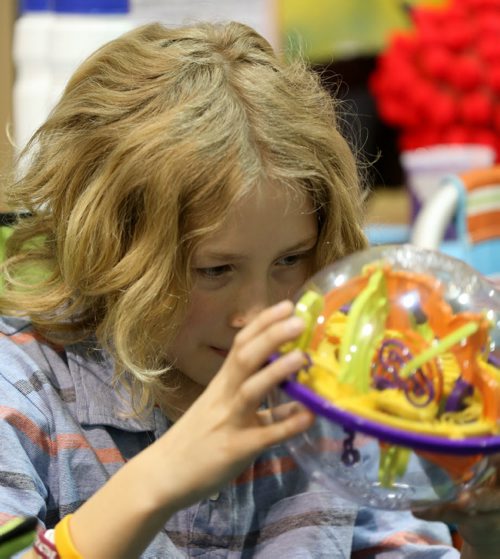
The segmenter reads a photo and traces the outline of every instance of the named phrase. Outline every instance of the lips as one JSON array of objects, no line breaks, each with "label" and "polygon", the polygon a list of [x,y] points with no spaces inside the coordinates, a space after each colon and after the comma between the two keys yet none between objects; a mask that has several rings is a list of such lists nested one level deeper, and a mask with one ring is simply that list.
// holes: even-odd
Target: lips
[{"label": "lips", "polygon": [[229,350],[227,350],[213,346],[210,346],[211,351],[212,350],[220,356],[225,359],[229,353]]}]

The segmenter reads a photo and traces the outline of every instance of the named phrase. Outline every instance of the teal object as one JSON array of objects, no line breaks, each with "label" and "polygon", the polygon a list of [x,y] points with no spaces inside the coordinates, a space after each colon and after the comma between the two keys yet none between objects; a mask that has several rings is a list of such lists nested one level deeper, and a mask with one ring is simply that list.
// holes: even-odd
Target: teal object
[{"label": "teal object", "polygon": [[365,227],[365,233],[371,246],[393,244],[403,244],[409,242],[411,235],[411,229],[409,225],[399,224],[376,224],[371,224]]},{"label": "teal object", "polygon": [[[412,227],[411,243],[420,247],[436,250],[465,262],[485,276],[497,282],[500,278],[500,261],[498,257],[500,249],[500,164],[489,167],[473,169],[463,173],[445,176],[441,180],[439,187],[420,210]],[[454,238],[447,238],[445,233],[449,228],[455,232]]]},{"label": "teal object", "polygon": [[[484,275],[485,275],[497,280],[500,273],[500,264],[498,255],[500,254],[500,238],[495,238],[480,242],[473,242],[470,240],[467,228],[467,215],[468,205],[471,206],[470,197],[463,183],[462,179],[458,176],[449,176],[447,180],[446,184],[450,184],[457,190],[458,198],[456,210],[452,221],[457,233],[457,239],[443,240],[439,248],[444,253],[464,261]],[[492,198],[491,203],[492,206],[498,206],[498,185],[492,184],[490,190],[497,189],[497,199]]]}]

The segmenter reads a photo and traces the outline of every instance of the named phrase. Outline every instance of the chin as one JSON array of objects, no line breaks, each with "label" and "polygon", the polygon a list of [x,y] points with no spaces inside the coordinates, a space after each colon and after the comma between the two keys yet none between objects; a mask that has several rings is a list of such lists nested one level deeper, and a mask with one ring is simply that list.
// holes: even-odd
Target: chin
[{"label": "chin", "polygon": [[[214,364],[213,366],[207,366],[207,360],[204,361],[203,364],[198,367],[192,367],[185,372],[183,375],[199,386],[206,387],[210,383],[217,373],[222,365],[223,361],[222,359],[218,359],[219,362]],[[190,375],[190,369],[193,372]],[[213,362],[211,359],[211,363]]]}]

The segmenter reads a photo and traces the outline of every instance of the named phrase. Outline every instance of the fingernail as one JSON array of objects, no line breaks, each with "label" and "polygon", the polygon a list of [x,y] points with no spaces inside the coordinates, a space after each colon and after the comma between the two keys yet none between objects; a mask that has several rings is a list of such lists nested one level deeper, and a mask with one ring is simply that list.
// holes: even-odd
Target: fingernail
[{"label": "fingernail", "polygon": [[306,411],[302,411],[298,416],[298,422],[300,427],[304,429],[310,426],[314,419],[314,417],[310,411],[304,412]]},{"label": "fingernail", "polygon": [[302,351],[298,349],[295,349],[285,355],[284,358],[286,361],[300,365],[305,361],[304,355]]},{"label": "fingernail", "polygon": [[303,319],[299,317],[296,316],[292,316],[287,322],[287,327],[291,335],[294,335],[299,333],[303,330],[305,325]]},{"label": "fingernail", "polygon": [[274,305],[273,307],[276,312],[283,312],[286,310],[291,311],[293,307],[293,303],[288,300],[284,300]]}]

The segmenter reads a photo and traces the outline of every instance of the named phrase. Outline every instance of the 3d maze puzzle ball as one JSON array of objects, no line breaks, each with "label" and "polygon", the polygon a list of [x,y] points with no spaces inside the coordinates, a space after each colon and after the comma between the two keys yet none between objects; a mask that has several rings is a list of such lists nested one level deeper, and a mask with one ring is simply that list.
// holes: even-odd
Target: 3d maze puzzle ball
[{"label": "3d maze puzzle ball", "polygon": [[279,414],[279,405],[298,400],[318,414],[313,428],[287,442],[296,460],[316,482],[360,504],[389,509],[417,508],[455,499],[463,490],[484,482],[493,474],[490,457],[500,450],[500,330],[500,294],[489,281],[461,262],[437,252],[420,249],[409,245],[375,247],[349,256],[315,275],[297,297],[296,312],[306,321],[306,330],[299,339],[282,348],[282,353],[299,346],[305,353],[304,366],[295,376],[273,392],[269,401]]}]

